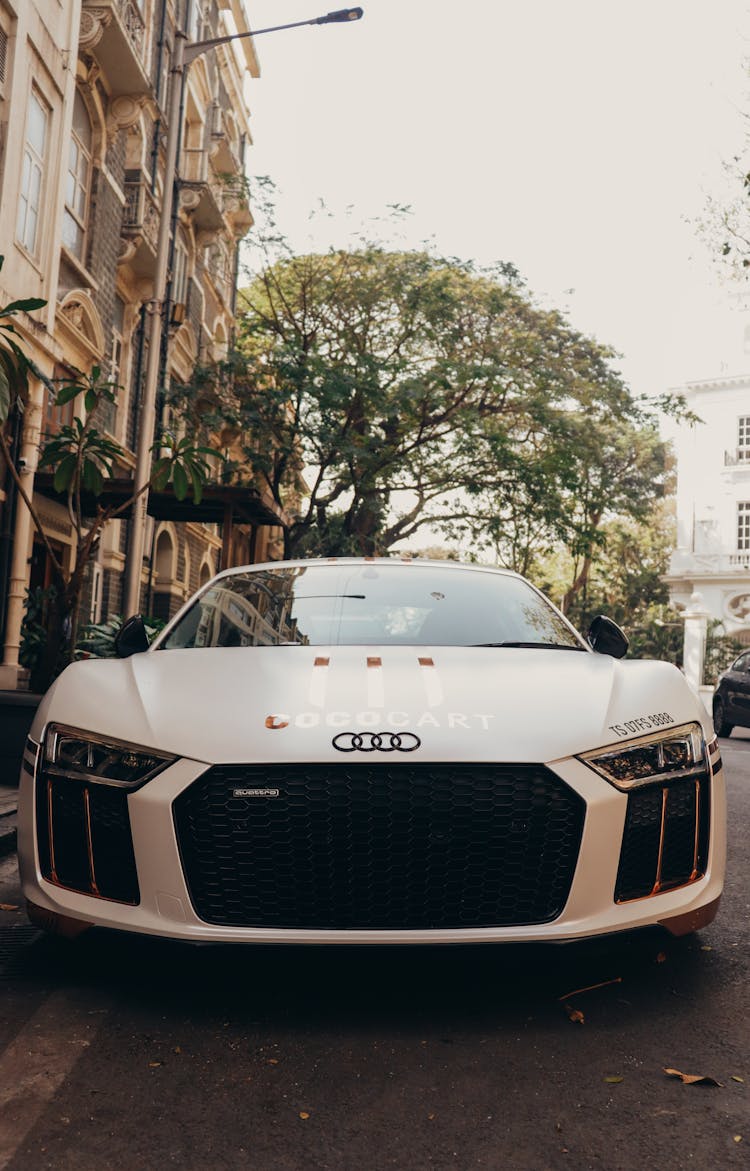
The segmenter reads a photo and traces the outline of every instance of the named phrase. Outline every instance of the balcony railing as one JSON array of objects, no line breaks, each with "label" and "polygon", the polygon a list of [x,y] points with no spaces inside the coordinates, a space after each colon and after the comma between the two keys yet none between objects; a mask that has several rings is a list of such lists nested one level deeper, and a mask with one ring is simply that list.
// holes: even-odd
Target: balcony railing
[{"label": "balcony railing", "polygon": [[142,236],[155,252],[157,245],[159,218],[159,211],[153,195],[143,175],[131,175],[124,180],[124,189],[126,200],[123,212],[123,234],[129,237],[136,235]]},{"label": "balcony railing", "polygon": [[745,446],[725,451],[724,456],[724,462],[725,466],[744,466],[750,469],[750,448]]},{"label": "balcony railing", "polygon": [[137,0],[83,0],[81,16],[81,47],[92,54],[101,67],[112,97],[149,92],[151,86],[148,67],[149,32]]},{"label": "balcony railing", "polygon": [[682,549],[675,552],[671,555],[669,573],[683,575],[731,575],[750,572],[750,550],[730,552],[693,552]]}]

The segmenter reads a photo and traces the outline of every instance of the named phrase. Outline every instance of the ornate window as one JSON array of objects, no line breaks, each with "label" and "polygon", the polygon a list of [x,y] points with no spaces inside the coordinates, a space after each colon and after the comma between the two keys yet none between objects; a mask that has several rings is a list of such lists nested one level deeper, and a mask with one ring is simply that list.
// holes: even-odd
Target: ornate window
[{"label": "ornate window", "polygon": [[180,304],[184,306],[187,300],[188,262],[188,252],[183,240],[178,236],[175,245],[172,279],[171,297],[173,304]]},{"label": "ornate window", "polygon": [[[75,403],[72,399],[60,407],[55,404],[56,393],[47,389],[45,393],[42,434],[45,439],[49,439],[60,431],[61,427],[71,424],[75,413]],[[53,380],[59,387],[72,380],[74,376],[72,371],[62,366],[56,366]]]},{"label": "ornate window", "polygon": [[92,145],[92,128],[90,118],[81,94],[77,90],[74,103],[72,131],[69,151],[62,233],[63,244],[80,260],[84,261],[84,255],[90,191]]},{"label": "ornate window", "polygon": [[47,146],[49,136],[50,110],[37,91],[31,90],[27,115],[26,136],[23,155],[16,231],[17,239],[33,257],[38,254],[39,218],[44,189]]},{"label": "ornate window", "polygon": [[750,501],[739,502],[737,506],[737,551],[743,551],[750,550]]},{"label": "ornate window", "polygon": [[750,415],[739,416],[738,423],[738,448],[737,455],[740,462],[750,461]]}]

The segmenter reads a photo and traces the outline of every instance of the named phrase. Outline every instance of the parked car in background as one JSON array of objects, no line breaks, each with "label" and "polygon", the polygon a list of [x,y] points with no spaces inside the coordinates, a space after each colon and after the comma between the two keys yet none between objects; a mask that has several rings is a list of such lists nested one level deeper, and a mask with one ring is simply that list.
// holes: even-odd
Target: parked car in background
[{"label": "parked car in background", "polygon": [[142,619],[128,621],[116,639],[121,658],[72,663],[45,696],[30,732],[21,779],[18,855],[31,919],[47,929],[70,933],[94,925],[200,942],[381,944],[573,940],[659,924],[678,936],[696,930],[714,918],[722,889],[725,855],[725,791],[718,745],[709,717],[678,669],[666,662],[624,659],[628,641],[613,622],[599,615],[584,638],[540,592],[516,573],[467,565],[398,559],[335,559],[255,565],[220,573],[189,602],[149,647]]},{"label": "parked car in background", "polygon": [[713,718],[716,734],[721,737],[729,737],[735,726],[750,727],[750,650],[742,653],[719,677],[713,699]]}]

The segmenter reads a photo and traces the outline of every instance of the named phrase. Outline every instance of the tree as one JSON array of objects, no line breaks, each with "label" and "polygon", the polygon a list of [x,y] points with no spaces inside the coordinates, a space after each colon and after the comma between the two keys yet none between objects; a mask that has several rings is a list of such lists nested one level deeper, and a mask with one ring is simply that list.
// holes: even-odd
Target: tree
[{"label": "tree", "polygon": [[13,325],[2,319],[43,306],[46,302],[33,299],[13,302],[0,312],[0,449],[10,475],[31,516],[47,554],[52,577],[45,623],[46,638],[32,685],[43,691],[74,655],[80,608],[88,570],[105,524],[127,512],[144,492],[151,488],[162,489],[171,482],[177,499],[184,499],[190,492],[198,503],[210,469],[205,457],[219,454],[206,445],[196,445],[191,439],[163,435],[154,447],[156,457],[148,485],[118,504],[101,505],[99,501],[125,452],[95,426],[99,408],[104,401],[114,401],[116,385],[103,379],[100,367],[55,386],[45,379],[58,407],[79,398],[81,411],[42,446],[39,464],[54,471],[54,490],[64,495],[75,538],[73,565],[67,572],[49,539],[39,514],[14,461],[4,428],[13,399],[28,400],[30,374],[42,377],[14,339]]},{"label": "tree", "polygon": [[[560,314],[535,307],[517,272],[507,264],[488,269],[422,252],[394,252],[366,242],[355,249],[295,256],[286,253],[263,268],[242,294],[238,345],[227,361],[202,372],[181,392],[181,406],[194,409],[194,424],[243,437],[243,461],[291,519],[286,531],[286,554],[382,553],[429,523],[447,533],[503,542],[507,517],[514,518],[514,567],[527,568],[539,543],[580,531],[586,548],[598,523],[594,485],[615,474],[627,481],[629,453],[617,450],[615,430],[636,432],[645,413],[637,408],[611,364],[612,352],[571,328]],[[573,523],[570,501],[583,482],[593,495],[588,514]],[[607,466],[590,429],[612,424]],[[582,449],[592,456],[584,476]]]},{"label": "tree", "polygon": [[[567,614],[578,627],[585,629],[595,614],[605,613],[624,627],[631,640],[645,644],[650,640],[660,641],[658,633],[650,628],[655,624],[676,620],[666,614],[668,603],[668,589],[663,580],[674,543],[674,521],[671,501],[661,497],[655,501],[647,513],[639,519],[626,515],[611,516],[602,524],[597,542],[592,551],[586,587],[573,595]],[[536,568],[535,581],[559,604],[563,604],[580,571],[580,560],[561,544],[552,555],[540,561]]]}]

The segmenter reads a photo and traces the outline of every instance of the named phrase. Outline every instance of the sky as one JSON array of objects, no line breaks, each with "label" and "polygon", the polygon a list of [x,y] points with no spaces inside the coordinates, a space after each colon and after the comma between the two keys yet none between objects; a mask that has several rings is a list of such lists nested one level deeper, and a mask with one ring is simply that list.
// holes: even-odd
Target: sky
[{"label": "sky", "polygon": [[[539,303],[563,309],[575,327],[620,352],[619,367],[636,393],[655,393],[691,380],[743,372],[742,322],[696,225],[705,218],[708,197],[728,197],[727,163],[742,149],[750,103],[750,0],[442,0],[365,0],[362,21],[270,33],[255,42],[263,75],[249,84],[254,145],[249,154],[250,175],[269,175],[280,189],[279,224],[297,249],[345,245],[358,225],[383,218],[390,204],[411,206],[393,244],[415,248],[430,240],[440,253],[488,264],[503,259],[516,264]],[[252,28],[312,18],[329,10],[339,0],[245,0]],[[322,200],[328,214],[309,219]]]}]

